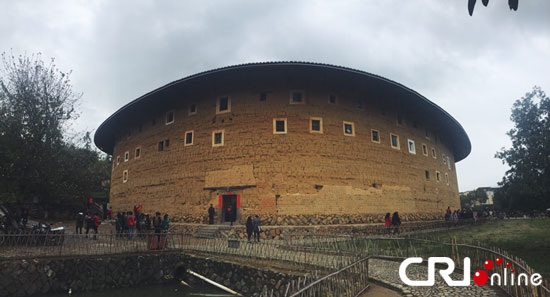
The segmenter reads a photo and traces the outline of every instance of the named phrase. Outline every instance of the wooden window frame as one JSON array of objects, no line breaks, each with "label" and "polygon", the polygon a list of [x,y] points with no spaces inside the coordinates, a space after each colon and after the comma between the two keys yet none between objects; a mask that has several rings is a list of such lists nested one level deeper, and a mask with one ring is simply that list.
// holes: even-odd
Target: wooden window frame
[{"label": "wooden window frame", "polygon": [[[224,146],[225,137],[224,135],[224,131],[223,129],[221,130],[214,130],[212,133],[212,147],[219,147]],[[219,133],[221,133],[221,143],[217,144],[215,142],[215,135]]]},{"label": "wooden window frame", "polygon": [[429,156],[429,152],[428,147],[425,143],[422,143],[422,151],[423,155],[427,157]]},{"label": "wooden window frame", "polygon": [[[184,146],[190,146],[194,144],[194,130],[189,130],[185,132],[184,137]],[[190,132],[191,134],[191,143],[187,143],[187,136]]]},{"label": "wooden window frame", "polygon": [[[287,118],[274,118],[273,121],[273,134],[287,134],[288,129],[288,125]],[[277,131],[277,124],[276,126],[277,121],[284,121],[285,130],[283,132]]]},{"label": "wooden window frame", "polygon": [[[305,104],[306,98],[306,94],[304,90],[300,89],[292,89],[294,90],[290,90],[289,99],[289,104],[294,104],[301,105]],[[295,93],[298,92],[302,94],[302,100],[301,102],[297,102],[293,100],[293,94]]]},{"label": "wooden window frame", "polygon": [[[174,123],[175,121],[175,111],[173,110],[169,110],[171,111],[166,112],[165,119],[165,125],[169,125]],[[172,116],[172,120],[170,121],[168,121],[168,116],[171,112]]]},{"label": "wooden window frame", "polygon": [[[196,115],[198,111],[198,108],[196,103],[191,103],[188,108],[188,114],[189,116],[194,115]],[[195,106],[195,110],[194,112],[190,110],[192,109],[190,108],[194,105]]]},{"label": "wooden window frame", "polygon": [[[390,133],[390,146],[394,149],[400,150],[400,143],[399,136],[398,134]],[[397,140],[397,146],[394,146],[393,143],[393,136],[395,136]]]},{"label": "wooden window frame", "polygon": [[[416,155],[416,145],[414,140],[410,139],[407,140],[407,144],[408,152],[411,154]],[[412,142],[413,150],[414,151],[411,151],[411,144]]]},{"label": "wooden window frame", "polygon": [[[381,139],[380,135],[381,137],[379,130],[373,129],[371,129],[371,141],[375,143],[381,143]],[[378,140],[374,140],[373,138],[374,134],[372,133],[376,132],[378,136]]]},{"label": "wooden window frame", "polygon": [[[328,104],[333,105],[338,105],[338,97],[336,93],[330,93],[328,96]],[[331,96],[335,97],[334,98],[334,103],[331,102]]]},{"label": "wooden window frame", "polygon": [[[216,102],[216,114],[223,114],[231,112],[231,96],[227,95],[221,95],[223,96],[218,96]],[[220,102],[222,98],[227,98],[227,110],[221,111],[220,110]]]},{"label": "wooden window frame", "polygon": [[[343,122],[343,132],[345,136],[350,136],[354,137],[356,134],[354,122],[344,121]],[[352,131],[352,133],[346,133],[346,124],[349,125],[351,125]]]},{"label": "wooden window frame", "polygon": [[[323,119],[320,117],[310,117],[309,123],[310,133],[324,134],[323,133]],[[313,122],[314,120],[318,120],[320,123],[320,129],[319,131],[313,130]]]}]

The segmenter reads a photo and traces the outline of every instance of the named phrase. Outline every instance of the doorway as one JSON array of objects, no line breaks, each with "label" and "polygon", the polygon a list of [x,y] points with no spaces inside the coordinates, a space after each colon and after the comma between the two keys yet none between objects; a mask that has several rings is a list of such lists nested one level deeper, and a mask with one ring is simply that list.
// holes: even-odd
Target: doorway
[{"label": "doorway", "polygon": [[226,195],[222,195],[222,206],[223,222],[235,222],[237,217],[237,195],[233,194],[230,194]]}]

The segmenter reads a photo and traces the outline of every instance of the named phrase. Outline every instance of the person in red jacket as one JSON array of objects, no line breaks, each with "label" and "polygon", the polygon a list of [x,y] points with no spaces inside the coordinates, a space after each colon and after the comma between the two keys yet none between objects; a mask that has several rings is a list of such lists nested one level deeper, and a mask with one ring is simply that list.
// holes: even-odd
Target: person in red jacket
[{"label": "person in red jacket", "polygon": [[128,212],[127,220],[128,232],[128,238],[131,240],[133,240],[133,235],[135,224],[135,219],[132,213],[133,212]]},{"label": "person in red jacket", "polygon": [[388,233],[389,235],[391,228],[391,217],[390,213],[387,213],[385,216],[385,221],[386,233]]},{"label": "person in red jacket", "polygon": [[93,238],[94,240],[97,239],[96,236],[98,233],[98,228],[101,223],[101,219],[100,218],[96,213],[93,218],[93,224],[94,236]]}]

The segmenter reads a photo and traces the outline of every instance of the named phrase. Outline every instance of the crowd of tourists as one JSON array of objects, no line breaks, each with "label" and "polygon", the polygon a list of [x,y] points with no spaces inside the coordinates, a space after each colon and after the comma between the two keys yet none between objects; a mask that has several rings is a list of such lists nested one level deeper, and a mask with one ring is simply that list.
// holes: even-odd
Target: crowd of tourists
[{"label": "crowd of tourists", "polygon": [[171,219],[167,213],[162,218],[160,212],[156,212],[152,219],[149,214],[142,213],[142,204],[137,207],[135,205],[133,211],[123,212],[118,212],[115,218],[116,239],[126,238],[132,240],[134,239],[134,232],[138,239],[146,239],[146,234],[154,232],[155,234],[166,233],[168,232]]},{"label": "crowd of tourists", "polygon": [[478,218],[478,212],[474,210],[470,209],[460,209],[452,211],[451,207],[449,205],[446,211],[445,210],[445,214],[444,218],[448,228],[452,226],[456,226],[458,224],[459,220],[470,219],[474,220],[474,222],[477,222]]},{"label": "crowd of tourists", "polygon": [[[151,219],[150,215],[142,212],[142,205],[134,206],[133,211],[123,212],[118,212],[115,217],[115,221],[116,239],[121,239],[126,238],[130,240],[134,240],[134,236],[139,239],[146,239],[146,234],[151,233],[159,234],[168,232],[171,219],[167,213],[162,218],[160,212],[157,212]],[[85,215],[82,211],[77,213],[76,218],[76,234],[86,234],[87,239],[91,229],[94,233],[92,238],[95,239],[102,221],[100,217],[99,213],[92,213],[88,210]],[[112,208],[109,209],[105,218],[109,219]]]},{"label": "crowd of tourists", "polygon": [[76,234],[83,234],[83,227],[85,231],[86,238],[90,238],[89,237],[90,230],[93,230],[94,234],[93,235],[93,239],[97,239],[98,229],[101,224],[101,220],[98,214],[87,211],[85,215],[82,211],[77,213],[76,218]]}]

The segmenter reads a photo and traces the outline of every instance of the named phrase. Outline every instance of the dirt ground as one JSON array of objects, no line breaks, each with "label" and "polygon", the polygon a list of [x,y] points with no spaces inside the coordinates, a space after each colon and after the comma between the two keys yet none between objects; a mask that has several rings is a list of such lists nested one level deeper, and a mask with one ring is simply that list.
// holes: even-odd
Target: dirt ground
[{"label": "dirt ground", "polygon": [[403,296],[399,293],[390,289],[377,285],[371,282],[369,290],[360,296],[361,297],[400,297]]}]

